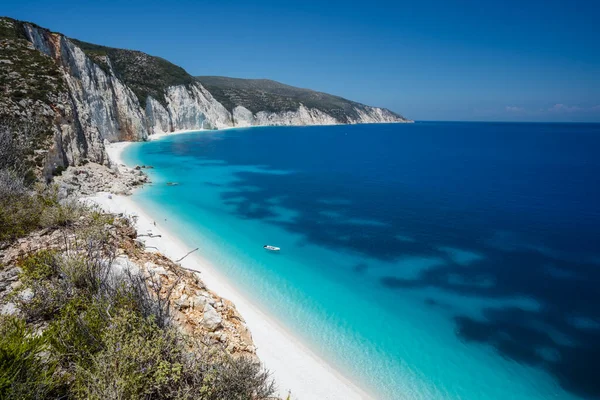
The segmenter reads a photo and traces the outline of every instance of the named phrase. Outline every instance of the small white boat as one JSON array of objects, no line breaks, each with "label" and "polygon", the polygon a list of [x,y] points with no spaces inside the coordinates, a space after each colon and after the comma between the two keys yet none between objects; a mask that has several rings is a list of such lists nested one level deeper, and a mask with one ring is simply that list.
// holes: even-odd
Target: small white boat
[{"label": "small white boat", "polygon": [[280,251],[280,248],[278,247],[273,246],[269,245],[264,245],[263,248],[270,251],[276,251],[274,252]]}]

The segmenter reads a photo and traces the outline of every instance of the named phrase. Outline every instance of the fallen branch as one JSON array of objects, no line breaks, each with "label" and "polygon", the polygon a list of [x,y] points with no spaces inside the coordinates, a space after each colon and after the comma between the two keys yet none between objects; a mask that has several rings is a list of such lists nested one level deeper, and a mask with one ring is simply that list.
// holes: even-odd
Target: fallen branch
[{"label": "fallen branch", "polygon": [[161,237],[163,236],[159,234],[157,235],[155,235],[151,233],[147,234],[140,234],[136,236],[140,237],[144,237],[146,236],[150,238]]},{"label": "fallen branch", "polygon": [[199,250],[199,248],[195,248],[195,249],[189,252],[181,258],[175,261],[177,262],[177,263],[181,261],[186,257],[192,253],[198,250]]}]

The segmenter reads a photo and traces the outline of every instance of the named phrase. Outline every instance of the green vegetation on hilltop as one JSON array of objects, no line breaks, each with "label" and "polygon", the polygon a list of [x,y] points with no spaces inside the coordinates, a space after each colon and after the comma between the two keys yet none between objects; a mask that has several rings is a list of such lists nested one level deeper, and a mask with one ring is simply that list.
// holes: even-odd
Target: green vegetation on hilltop
[{"label": "green vegetation on hilltop", "polygon": [[0,39],[26,39],[25,31],[24,31],[22,23],[18,21],[8,17],[0,17]]},{"label": "green vegetation on hilltop", "polygon": [[[0,16],[0,60],[6,60],[10,62],[0,62],[0,87],[4,87],[11,89],[9,96],[18,98],[31,97],[45,101],[47,93],[54,91],[61,91],[65,88],[51,86],[58,76],[58,66],[50,59],[28,45],[27,38],[24,27],[24,22]],[[194,78],[182,68],[162,58],[149,55],[139,51],[120,49],[88,43],[74,39],[69,39],[79,47],[101,68],[108,73],[109,69],[109,61],[115,74],[136,94],[141,105],[145,107],[147,97],[151,96],[165,105],[164,92],[169,86],[188,85],[195,82]],[[36,85],[29,85],[33,93],[24,93],[21,87],[11,88],[12,82],[7,78],[15,70],[23,77],[25,71],[29,71],[31,78],[36,78]],[[49,81],[45,83],[43,79],[38,79],[33,75],[50,76]],[[48,31],[32,23],[26,22],[33,26]],[[10,40],[10,46],[5,45]]]},{"label": "green vegetation on hilltop", "polygon": [[59,68],[51,58],[29,47],[25,39],[0,40],[0,87],[3,93],[0,103],[4,103],[11,100],[16,103],[24,99],[38,100],[47,104],[53,104],[50,95],[65,91],[65,86]]},{"label": "green vegetation on hilltop", "polygon": [[103,69],[108,72],[107,58],[112,66],[115,75],[125,83],[136,95],[144,108],[149,95],[166,106],[163,92],[170,86],[187,85],[194,83],[194,78],[182,68],[162,58],[149,55],[139,51],[119,49],[107,47],[70,39],[74,43],[78,46]]},{"label": "green vegetation on hilltop", "polygon": [[262,111],[275,112],[296,111],[302,103],[308,108],[315,108],[334,117],[341,122],[348,122],[352,119],[358,119],[359,115],[355,109],[366,109],[365,105],[336,96],[308,89],[298,88],[267,79],[244,79],[214,76],[201,76],[196,77],[211,93],[215,98],[231,111],[237,106],[242,106],[254,113]]}]

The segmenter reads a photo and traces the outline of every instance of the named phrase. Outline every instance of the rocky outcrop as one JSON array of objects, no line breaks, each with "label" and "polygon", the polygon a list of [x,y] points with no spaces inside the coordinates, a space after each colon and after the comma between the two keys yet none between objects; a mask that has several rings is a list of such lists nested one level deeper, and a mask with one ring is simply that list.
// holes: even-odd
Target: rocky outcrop
[{"label": "rocky outcrop", "polygon": [[[214,293],[205,286],[199,273],[183,269],[177,264],[160,254],[146,249],[134,229],[126,219],[114,215],[114,221],[104,227],[104,232],[118,247],[116,259],[110,261],[110,278],[119,283],[130,274],[140,276],[148,286],[150,291],[160,296],[171,305],[170,313],[173,324],[182,331],[206,345],[222,348],[234,356],[246,356],[257,360],[256,351],[251,334],[244,320],[232,303]],[[41,250],[65,251],[66,243],[73,243],[77,238],[77,230],[85,228],[87,222],[84,218],[72,226],[67,231],[59,229],[46,229],[38,231],[18,240],[0,252],[0,315],[15,315],[21,313],[19,305],[30,301],[35,296],[30,288],[25,288],[21,279],[22,271],[17,262],[27,255],[33,254]]]},{"label": "rocky outcrop", "polygon": [[145,183],[149,182],[148,177],[140,167],[134,168],[130,168],[120,165],[114,165],[110,167],[94,163],[87,163],[87,164],[74,167],[70,167],[59,176],[55,177],[54,181],[59,189],[59,198],[90,196],[100,192],[106,192],[124,195],[130,195],[133,189]]},{"label": "rocky outcrop", "polygon": [[158,253],[127,251],[126,261],[135,265],[146,278],[148,282],[162,286],[161,294],[170,296],[173,320],[182,331],[194,337],[206,338],[213,345],[224,347],[230,354],[256,357],[256,349],[253,343],[251,334],[242,317],[232,303],[208,289],[204,284],[199,273],[183,269],[172,261]]}]

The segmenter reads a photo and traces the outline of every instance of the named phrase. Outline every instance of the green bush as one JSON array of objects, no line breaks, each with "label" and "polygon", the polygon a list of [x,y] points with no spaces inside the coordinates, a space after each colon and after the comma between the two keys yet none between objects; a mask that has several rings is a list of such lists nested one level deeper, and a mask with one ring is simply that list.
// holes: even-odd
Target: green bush
[{"label": "green bush", "polygon": [[32,281],[26,287],[31,289],[34,294],[33,299],[23,300],[17,302],[19,308],[23,313],[27,321],[48,321],[53,319],[61,309],[70,299],[68,288],[59,285],[57,279],[48,281]]},{"label": "green bush", "polygon": [[23,236],[32,231],[40,227],[40,215],[43,209],[43,206],[36,197],[28,194],[18,194],[20,195],[7,196],[0,199],[0,241],[10,241]]},{"label": "green bush", "polygon": [[138,313],[120,309],[110,322],[110,328],[103,331],[102,337],[103,349],[94,355],[90,368],[77,366],[73,391],[76,398],[97,399],[117,398],[121,399],[160,398],[171,398],[168,394],[174,392],[182,379],[183,365],[183,349],[174,330],[170,329],[163,330],[154,323],[141,317]]},{"label": "green bush", "polygon": [[45,279],[49,279],[55,276],[58,272],[58,265],[59,261],[57,258],[57,252],[53,250],[41,250],[24,258],[19,261],[18,265],[22,270],[22,277],[25,281]]},{"label": "green bush", "polygon": [[64,366],[77,365],[84,368],[88,368],[92,361],[94,354],[102,349],[102,331],[109,328],[109,315],[106,310],[111,308],[106,305],[82,296],[77,296],[68,301],[62,308],[47,330],[48,339],[54,353]]},{"label": "green bush", "polygon": [[0,322],[0,399],[39,399],[53,397],[59,397],[64,388],[59,379],[53,376],[57,365],[47,354],[48,346],[45,336],[36,336],[26,326],[24,321],[11,317],[1,317]]},{"label": "green bush", "polygon": [[0,197],[0,241],[10,241],[26,235],[34,230],[47,227],[52,228],[67,226],[85,214],[85,207],[75,201],[61,204],[58,200],[55,188],[38,188],[34,191],[21,191],[13,193],[6,193]]}]

